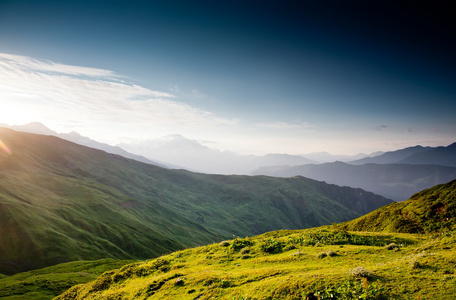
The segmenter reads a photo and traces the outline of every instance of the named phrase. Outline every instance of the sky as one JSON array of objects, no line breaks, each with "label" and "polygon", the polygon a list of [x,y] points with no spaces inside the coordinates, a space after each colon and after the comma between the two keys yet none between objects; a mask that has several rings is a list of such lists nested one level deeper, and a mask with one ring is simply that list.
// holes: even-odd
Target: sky
[{"label": "sky", "polygon": [[215,149],[232,151],[243,154],[287,153],[296,154],[325,151],[335,154],[352,154],[394,150],[414,145],[445,146],[456,141],[456,22],[448,1],[212,1],[71,1],[50,1],[0,0],[0,123],[11,125],[39,122],[58,132],[75,131],[98,141],[111,144],[136,142],[173,134],[180,134]]}]

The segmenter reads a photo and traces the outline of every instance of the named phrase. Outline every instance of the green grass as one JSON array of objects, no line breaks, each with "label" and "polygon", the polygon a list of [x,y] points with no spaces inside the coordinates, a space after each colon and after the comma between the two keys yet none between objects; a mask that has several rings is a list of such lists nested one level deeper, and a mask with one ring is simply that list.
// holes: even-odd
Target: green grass
[{"label": "green grass", "polygon": [[74,285],[85,283],[94,280],[100,275],[108,270],[119,268],[124,265],[133,262],[109,259],[95,261],[77,261],[17,274],[10,276],[0,277],[0,299],[11,300],[15,299],[28,300],[44,300],[51,299]]},{"label": "green grass", "polygon": [[[108,271],[92,282],[76,286],[56,298],[60,300],[80,299],[304,299],[312,293],[323,299],[331,299],[329,294],[338,295],[340,299],[354,299],[364,295],[368,299],[452,299],[456,293],[456,254],[453,250],[456,245],[456,233],[452,232],[438,236],[430,236],[411,234],[397,234],[347,232],[351,239],[338,235],[340,231],[331,227],[292,231],[277,231],[250,238],[233,240],[201,247],[183,250],[152,260],[127,265],[117,270]],[[333,240],[322,243],[306,242],[314,236],[331,235]],[[276,251],[265,251],[265,247],[271,240],[282,243],[281,249]],[[388,250],[387,244],[397,243],[397,250]]]},{"label": "green grass", "polygon": [[[446,224],[454,222],[455,212],[449,208],[454,201],[455,181],[421,192],[404,204],[402,212],[406,211],[408,216],[424,216],[438,224],[442,218],[447,222],[440,226],[427,227],[426,233],[410,233],[347,231],[347,224],[367,224],[363,220],[374,220],[369,215],[347,223],[302,230],[286,230],[272,231],[256,236],[227,240],[202,247],[185,249],[151,260],[125,265],[118,269],[111,269],[89,282],[73,286],[55,299],[59,300],[82,299],[269,299],[306,299],[313,296],[322,299],[453,299],[456,291],[456,231]],[[12,277],[1,278],[0,284],[7,282],[21,292],[31,293],[24,284],[20,273]],[[66,287],[71,285],[64,276],[57,274],[53,286]],[[50,289],[35,278],[32,285],[37,293],[43,293]],[[390,212],[398,203],[378,210]],[[427,213],[428,208],[439,209],[432,214]],[[7,296],[12,296],[15,290],[10,288]],[[46,271],[46,278],[51,278],[53,273]],[[380,223],[387,219],[378,218]]]},{"label": "green grass", "polygon": [[429,233],[450,231],[456,229],[456,179],[446,184],[438,185],[415,194],[407,201],[390,204],[352,221],[340,225],[340,227],[349,230],[379,231],[392,232],[425,233]]},{"label": "green grass", "polygon": [[382,197],[357,189],[343,188],[300,177],[292,178],[274,178],[262,176],[223,176],[199,174],[181,170],[170,170],[142,163],[78,145],[53,137],[16,132],[6,129],[0,129],[0,138],[12,151],[13,155],[0,154],[0,273],[9,275],[19,272],[75,260],[110,258],[123,259],[147,259],[177,250],[211,243],[232,237],[233,232],[240,236],[249,236],[283,228],[300,229],[349,220],[360,216],[368,206],[369,211],[391,202]]}]

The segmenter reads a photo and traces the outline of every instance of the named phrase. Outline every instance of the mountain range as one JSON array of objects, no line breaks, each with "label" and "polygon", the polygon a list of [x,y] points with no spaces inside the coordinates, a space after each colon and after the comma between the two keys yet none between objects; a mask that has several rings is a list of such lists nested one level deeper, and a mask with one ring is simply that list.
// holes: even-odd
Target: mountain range
[{"label": "mountain range", "polygon": [[456,167],[456,142],[448,146],[428,147],[418,146],[387,152],[375,157],[369,157],[349,162],[351,164],[359,165],[368,163],[379,164],[410,164],[433,165]]},{"label": "mountain range", "polygon": [[[220,151],[201,145],[198,141],[189,139],[177,134],[140,142],[113,146],[94,141],[75,132],[59,134],[38,123],[33,123],[20,126],[10,126],[15,130],[56,136],[83,145],[147,163],[174,169],[186,169],[192,171],[213,174],[237,174],[288,177],[300,175],[334,184],[364,189],[397,201],[404,201],[416,192],[456,178],[456,143],[445,147],[429,147],[417,146],[386,152],[377,152],[370,155],[360,154],[353,156],[336,156],[326,152],[312,153],[306,155],[270,154],[261,156],[249,155],[241,155],[227,151]],[[344,161],[335,161],[339,159]]]},{"label": "mountain range", "polygon": [[[0,124],[0,127],[10,128],[19,131],[56,136],[71,141],[75,143],[140,161],[153,164],[164,166],[175,169],[185,169],[198,172],[213,174],[232,174],[245,175],[250,174],[251,171],[263,166],[288,165],[292,166],[313,163],[320,163],[336,161],[350,161],[363,158],[367,156],[366,154],[358,154],[353,156],[345,155],[335,155],[325,152],[311,153],[304,155],[274,154],[267,154],[262,156],[254,155],[242,155],[229,151],[222,151],[210,148],[201,144],[197,141],[186,138],[178,134],[169,135],[158,138],[132,143],[123,143],[113,146],[95,141],[81,135],[76,132],[66,133],[58,133],[48,128],[40,123],[36,122],[23,125],[17,125],[11,126],[4,124]],[[381,154],[381,152],[374,154],[377,155]]]},{"label": "mountain range", "polygon": [[176,134],[150,140],[127,144],[123,143],[118,145],[122,149],[159,161],[165,162],[169,165],[176,165],[188,170],[211,174],[247,174],[254,169],[264,165],[274,165],[285,164],[296,165],[312,163],[315,162],[301,156],[284,154],[268,154],[263,156],[247,155],[241,155],[228,151],[219,151],[202,145],[194,140],[190,140],[180,135]]},{"label": "mountain range", "polygon": [[450,181],[456,178],[456,142],[446,147],[427,147],[417,146],[384,153],[378,156],[361,159],[346,163],[338,162],[319,164],[309,164],[297,166],[276,166],[262,167],[252,172],[252,174],[285,177],[298,176],[298,175],[339,185],[361,188],[397,201],[404,201],[415,193],[427,188]]},{"label": "mountain range", "polygon": [[367,213],[392,201],[364,190],[332,185],[302,177],[286,178],[275,178],[263,176],[234,176],[201,174],[182,170],[173,170],[141,162],[80,145],[49,135],[37,135],[0,127],[0,139],[2,143],[0,160],[0,273],[8,274],[74,260],[108,258],[133,259],[154,257],[171,251],[222,240],[235,235],[246,236],[283,228],[292,229],[305,228],[349,220]]},{"label": "mountain range", "polygon": [[303,176],[314,179],[342,186],[347,186],[364,189],[396,201],[403,201],[407,199],[416,192],[429,188],[435,185],[445,183],[456,178],[456,168],[447,166],[411,164],[372,164],[354,165],[341,162],[319,164],[311,164],[291,167],[287,166],[265,167],[257,169],[253,174],[281,177]]}]

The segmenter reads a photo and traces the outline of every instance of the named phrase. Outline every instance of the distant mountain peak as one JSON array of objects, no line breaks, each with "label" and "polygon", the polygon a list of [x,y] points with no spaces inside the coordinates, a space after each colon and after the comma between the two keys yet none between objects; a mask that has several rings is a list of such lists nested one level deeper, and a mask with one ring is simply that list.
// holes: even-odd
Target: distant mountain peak
[{"label": "distant mountain peak", "polygon": [[18,131],[22,131],[31,133],[47,135],[57,135],[57,132],[54,131],[50,129],[43,124],[39,122],[33,122],[22,125],[17,125],[11,126],[11,128]]}]

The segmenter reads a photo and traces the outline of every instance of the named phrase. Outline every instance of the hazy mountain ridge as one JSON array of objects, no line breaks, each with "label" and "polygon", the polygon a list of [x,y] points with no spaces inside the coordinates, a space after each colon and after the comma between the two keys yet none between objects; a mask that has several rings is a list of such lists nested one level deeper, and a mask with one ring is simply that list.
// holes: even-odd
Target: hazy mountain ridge
[{"label": "hazy mountain ridge", "polygon": [[456,143],[451,144],[451,145],[444,147],[443,146],[430,149],[426,151],[416,153],[400,161],[400,163],[415,164],[420,164],[439,165],[456,167]]},{"label": "hazy mountain ridge", "polygon": [[369,157],[345,163],[341,162],[326,163],[318,165],[312,164],[297,166],[279,166],[261,167],[250,174],[287,177],[300,175],[317,180],[322,180],[334,184],[364,189],[397,201],[405,200],[415,193],[427,188],[450,181],[456,178],[456,142],[446,147],[426,147],[418,146],[387,152],[375,157]]},{"label": "hazy mountain ridge", "polygon": [[171,165],[176,165],[188,170],[211,174],[248,174],[250,171],[263,165],[290,164],[292,165],[314,163],[315,162],[301,156],[284,154],[268,154],[263,156],[247,155],[241,155],[228,151],[221,151],[213,149],[203,145],[196,141],[188,139],[178,134],[174,134],[151,140],[128,144],[123,143],[118,145],[121,148],[133,153],[137,153],[150,159],[164,162]]},{"label": "hazy mountain ridge", "polygon": [[363,189],[397,201],[402,201],[407,199],[412,195],[417,192],[435,185],[447,182],[456,178],[456,167],[430,165],[394,164],[371,164],[355,165],[339,162],[316,165],[312,164],[292,167],[285,166],[269,167],[264,167],[257,170],[252,174],[259,175],[264,175],[284,177],[298,176],[298,175],[342,186],[348,186]]},{"label": "hazy mountain ridge", "polygon": [[[58,133],[37,122],[23,125],[10,126],[5,124],[0,124],[1,127],[10,128],[19,131],[47,135],[53,135],[78,144],[116,154],[143,162],[176,169],[180,169],[211,174],[229,174],[248,175],[254,170],[264,166],[281,166],[286,165],[291,166],[339,161],[347,162],[367,157],[368,155],[360,153],[356,155],[334,155],[327,152],[317,152],[301,155],[296,155],[272,153],[260,156],[256,155],[242,155],[229,151],[221,151],[207,147],[194,140],[188,139],[179,134],[173,134],[154,139],[127,144],[123,143],[113,146],[95,141],[76,132],[66,133]],[[380,151],[369,156],[381,155]]]},{"label": "hazy mountain ridge", "polygon": [[352,219],[392,201],[358,189],[341,188],[301,177],[287,179],[264,177],[208,175],[179,170],[166,169],[72,143],[53,136],[38,135],[0,128],[0,140],[12,151],[0,152],[0,231],[0,273],[11,273],[71,260],[112,257],[119,258],[142,258],[151,257],[184,247],[205,244],[231,236],[233,232],[240,235],[250,235],[281,228],[304,228]]},{"label": "hazy mountain ridge", "polygon": [[17,125],[11,126],[4,124],[0,124],[0,127],[9,128],[14,130],[19,131],[38,134],[55,136],[72,142],[77,144],[104,151],[113,154],[115,154],[146,163],[157,165],[164,167],[166,167],[165,165],[152,161],[142,156],[130,153],[119,147],[110,145],[93,140],[87,137],[85,137],[76,132],[66,133],[58,133],[50,129],[42,124],[38,122],[34,122],[23,125]]},{"label": "hazy mountain ridge", "polygon": [[419,146],[410,147],[393,151],[389,151],[377,156],[373,157],[368,157],[357,160],[351,161],[348,163],[357,165],[370,163],[379,164],[391,164],[398,163],[407,158],[417,153],[424,152],[433,148],[431,147],[424,147],[417,145]]}]

